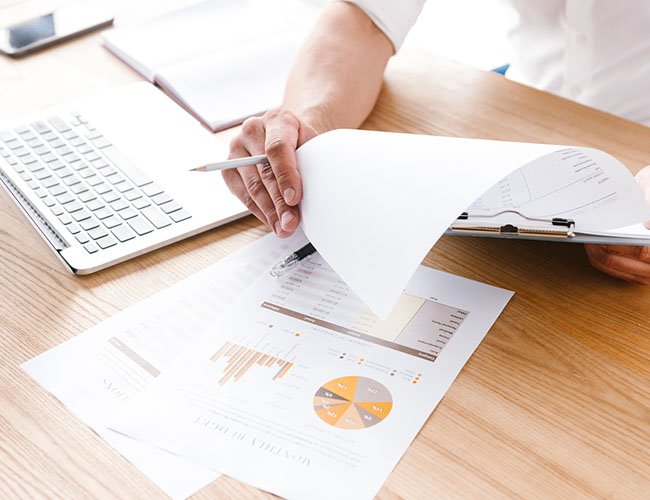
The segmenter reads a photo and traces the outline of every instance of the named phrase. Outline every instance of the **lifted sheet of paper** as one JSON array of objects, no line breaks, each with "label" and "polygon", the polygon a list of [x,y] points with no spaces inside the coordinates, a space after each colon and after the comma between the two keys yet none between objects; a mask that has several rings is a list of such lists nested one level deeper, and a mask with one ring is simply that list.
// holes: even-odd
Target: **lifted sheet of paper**
[{"label": "lifted sheet of paper", "polygon": [[302,261],[289,275],[277,280],[265,273],[241,296],[221,322],[213,324],[190,350],[128,407],[112,428],[283,497],[318,499],[360,499],[374,496],[508,301],[513,293],[420,266],[386,323],[374,316],[317,253]]},{"label": "lifted sheet of paper", "polygon": [[[509,198],[497,188],[483,198],[484,208],[489,203],[510,207],[525,201],[527,214],[534,217],[566,212],[595,232],[639,223],[650,217],[641,192],[629,171],[611,156],[592,149],[563,146],[352,130],[336,130],[316,137],[301,147],[297,154],[303,182],[302,225],[305,233],[326,261],[364,302],[382,319],[388,316],[405,286],[428,251],[461,213],[499,181],[525,165],[524,173],[509,177],[510,194],[517,195],[517,199]],[[579,158],[582,153],[589,161]]]}]

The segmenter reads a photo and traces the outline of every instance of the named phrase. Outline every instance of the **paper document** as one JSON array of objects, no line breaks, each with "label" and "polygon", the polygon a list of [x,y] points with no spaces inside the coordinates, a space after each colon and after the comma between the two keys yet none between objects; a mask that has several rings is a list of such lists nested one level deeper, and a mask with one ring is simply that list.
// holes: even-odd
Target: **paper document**
[{"label": "paper document", "polygon": [[186,498],[219,476],[214,471],[108,430],[107,425],[117,411],[148,387],[185,347],[189,345],[207,325],[211,324],[251,282],[294,248],[294,239],[279,240],[273,235],[269,235],[189,278],[119,313],[86,332],[23,364],[22,368],[170,496],[174,498]]},{"label": "paper document", "polygon": [[[650,212],[632,175],[615,158],[593,149],[562,146],[351,130],[336,130],[318,136],[299,148],[297,156],[303,182],[302,225],[305,233],[326,261],[364,302],[382,319],[388,316],[415,270],[432,246],[457,218],[485,193],[477,205],[486,208],[521,205],[531,216],[553,216],[557,213],[568,213],[587,224],[589,230],[606,230],[638,223],[650,218]],[[498,184],[521,167],[525,169]]]},{"label": "paper document", "polygon": [[[264,273],[219,321],[208,327],[201,338],[137,399],[132,400],[112,428],[286,498],[359,499],[374,496],[510,298],[513,293],[420,266],[387,322],[380,322],[317,253],[303,260],[290,274],[278,279]],[[379,276],[387,263],[375,270]]]}]

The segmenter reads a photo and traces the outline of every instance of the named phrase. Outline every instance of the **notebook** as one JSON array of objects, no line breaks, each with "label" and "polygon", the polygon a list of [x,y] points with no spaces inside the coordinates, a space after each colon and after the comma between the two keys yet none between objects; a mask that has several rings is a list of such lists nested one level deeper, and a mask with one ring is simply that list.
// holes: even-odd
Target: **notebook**
[{"label": "notebook", "polygon": [[239,124],[248,117],[261,114],[268,109],[281,104],[285,83],[299,49],[307,33],[315,11],[297,1],[264,2],[259,0],[208,0],[134,25],[114,28],[103,33],[104,46],[148,80],[156,84],[213,132]]}]

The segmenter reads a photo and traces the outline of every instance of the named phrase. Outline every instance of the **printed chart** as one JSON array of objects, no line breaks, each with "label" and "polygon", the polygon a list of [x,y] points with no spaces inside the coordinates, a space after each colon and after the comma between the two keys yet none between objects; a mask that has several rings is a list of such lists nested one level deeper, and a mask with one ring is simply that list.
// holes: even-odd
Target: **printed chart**
[{"label": "printed chart", "polygon": [[294,364],[279,357],[264,353],[244,346],[229,342],[227,342],[212,356],[211,361],[217,362],[224,358],[227,362],[223,370],[223,377],[218,381],[219,385],[223,386],[230,380],[236,382],[242,378],[252,367],[269,369],[271,378],[273,380],[281,379],[289,370]]},{"label": "printed chart", "polygon": [[318,389],[314,398],[314,409],[316,413],[323,421],[332,426],[343,429],[363,429],[374,426],[386,418],[390,414],[393,404],[391,395],[387,388],[380,383],[369,378],[357,376],[348,376],[331,380]]}]

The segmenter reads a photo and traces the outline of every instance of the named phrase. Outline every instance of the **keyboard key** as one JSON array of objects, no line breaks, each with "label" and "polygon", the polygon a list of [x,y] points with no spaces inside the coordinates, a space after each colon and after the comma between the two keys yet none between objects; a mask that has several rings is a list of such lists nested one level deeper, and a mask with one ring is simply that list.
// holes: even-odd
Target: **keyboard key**
[{"label": "keyboard key", "polygon": [[43,203],[48,207],[52,207],[56,205],[55,199],[50,196],[44,196],[46,197],[42,198]]},{"label": "keyboard key", "polygon": [[175,223],[177,223],[188,219],[191,218],[191,214],[182,208],[180,211],[177,211],[170,214],[170,216]]},{"label": "keyboard key", "polygon": [[116,186],[116,189],[121,193],[125,193],[130,191],[134,189],[134,187],[131,183],[127,182],[122,182]]},{"label": "keyboard key", "polygon": [[29,180],[27,183],[27,184],[30,188],[30,189],[34,190],[40,187],[40,186],[36,180]]},{"label": "keyboard key", "polygon": [[70,216],[70,215],[63,213],[65,214],[61,214],[58,218],[61,223],[65,225],[72,223],[72,219]]},{"label": "keyboard key", "polygon": [[79,170],[78,172],[79,174],[82,178],[86,179],[95,175],[95,172],[91,169],[86,167],[84,168]]},{"label": "keyboard key", "polygon": [[38,156],[43,155],[51,151],[50,150],[47,146],[41,145],[32,149]]},{"label": "keyboard key", "polygon": [[131,228],[126,225],[120,225],[111,231],[116,238],[121,242],[124,242],[129,240],[135,238],[136,234]]},{"label": "keyboard key", "polygon": [[89,242],[85,244],[84,247],[88,253],[92,254],[97,252],[99,249],[95,243],[93,242]]},{"label": "keyboard key", "polygon": [[95,211],[100,209],[104,207],[105,205],[102,200],[98,199],[94,199],[88,203],[87,202],[86,207],[92,211]]},{"label": "keyboard key", "polygon": [[53,117],[48,119],[48,121],[57,131],[62,133],[71,130],[67,123],[59,117]]},{"label": "keyboard key", "polygon": [[81,210],[71,214],[73,219],[77,222],[81,222],[87,220],[91,217],[91,213],[87,210],[85,208]]},{"label": "keyboard key", "polygon": [[161,229],[172,224],[169,218],[161,212],[155,207],[151,206],[142,210],[142,213],[156,228]]},{"label": "keyboard key", "polygon": [[81,159],[76,153],[67,153],[69,154],[64,154],[63,157],[66,162],[71,163],[78,161],[82,160]]},{"label": "keyboard key", "polygon": [[112,145],[111,144],[105,137],[101,136],[92,139],[92,143],[96,148],[101,149],[102,149]]},{"label": "keyboard key", "polygon": [[49,168],[52,170],[58,170],[65,167],[65,164],[60,161],[61,160],[56,159],[48,164],[48,168]]},{"label": "keyboard key", "polygon": [[112,163],[121,170],[123,174],[127,176],[136,186],[140,187],[151,183],[152,181],[147,175],[136,166],[114,146],[109,146],[102,149],[102,152],[108,159]]},{"label": "keyboard key", "polygon": [[172,201],[161,206],[160,207],[163,212],[167,214],[170,214],[179,210],[182,208],[179,203],[173,200]]},{"label": "keyboard key", "polygon": [[32,177],[31,173],[27,171],[23,171],[20,175],[23,180],[27,182],[31,180],[32,178]]},{"label": "keyboard key", "polygon": [[[98,195],[103,195],[111,191],[111,190],[110,186],[104,183],[103,183],[96,185],[94,188]],[[90,179],[86,181],[90,184]]]},{"label": "keyboard key", "polygon": [[65,139],[69,140],[73,140],[76,138],[78,138],[78,136],[74,131],[70,130],[71,131],[67,131],[62,134]]},{"label": "keyboard key", "polygon": [[21,134],[22,139],[27,142],[32,141],[39,138],[35,135],[35,134],[28,130],[27,132]]},{"label": "keyboard key", "polygon": [[75,200],[75,201],[69,203],[64,206],[65,210],[69,213],[73,213],[82,210],[83,206],[80,202]]},{"label": "keyboard key", "polygon": [[120,199],[120,195],[116,192],[111,190],[105,194],[104,194],[103,198],[107,203],[111,203],[116,201]]},{"label": "keyboard key", "polygon": [[103,168],[111,166],[102,158],[100,158],[98,159],[92,160],[91,163],[95,168]]},{"label": "keyboard key", "polygon": [[15,129],[15,132],[22,135],[30,132],[30,129],[26,126],[20,126]]},{"label": "keyboard key", "polygon": [[117,242],[115,238],[109,235],[97,240],[96,239],[96,243],[100,248],[105,249],[113,246],[117,244]]},{"label": "keyboard key", "polygon": [[106,178],[111,184],[116,185],[125,182],[126,179],[121,175],[117,173],[113,174]]},{"label": "keyboard key", "polygon": [[39,162],[35,162],[33,163],[28,165],[27,168],[32,172],[36,172],[44,169],[45,168],[43,164]]},{"label": "keyboard key", "polygon": [[93,175],[93,176],[88,177],[85,179],[86,183],[92,187],[96,187],[102,184],[103,184],[103,180],[98,176],[97,175]]},{"label": "keyboard key", "polygon": [[35,188],[33,192],[40,198],[44,198],[48,195],[46,190],[42,188],[38,187],[36,188]]},{"label": "keyboard key", "polygon": [[102,222],[107,228],[111,229],[118,226],[122,224],[122,222],[117,216],[113,215],[112,216],[108,218],[103,220]]},{"label": "keyboard key", "polygon": [[87,169],[88,165],[80,161],[78,162],[73,162],[70,166],[75,170],[79,172],[80,171],[85,171],[83,170]]},{"label": "keyboard key", "polygon": [[13,165],[13,169],[19,174],[25,172],[25,170],[23,166],[18,164],[14,164],[16,165]]},{"label": "keyboard key", "polygon": [[10,131],[8,130],[4,130],[6,131],[0,131],[0,141],[7,142],[12,140],[15,139],[15,135]]},{"label": "keyboard key", "polygon": [[84,184],[78,183],[71,188],[72,193],[77,194],[79,194],[88,191],[89,187]]},{"label": "keyboard key", "polygon": [[36,148],[43,145],[43,144],[39,138],[35,138],[26,141],[27,145],[31,148]]},{"label": "keyboard key", "polygon": [[59,178],[65,178],[73,175],[73,171],[67,167],[64,167],[64,168],[57,170],[56,173],[57,174]]},{"label": "keyboard key", "polygon": [[57,184],[49,189],[49,192],[51,195],[56,197],[66,192],[67,191],[65,187]]},{"label": "keyboard key", "polygon": [[138,211],[132,207],[129,207],[119,212],[118,214],[122,219],[126,220],[130,219],[139,215]]},{"label": "keyboard key", "polygon": [[154,229],[153,225],[145,218],[142,216],[138,216],[127,221],[129,225],[137,234],[141,236],[149,233],[153,231]]},{"label": "keyboard key", "polygon": [[67,228],[70,232],[70,233],[74,235],[80,233],[81,229],[77,224],[73,223],[72,223],[68,225]]},{"label": "keyboard key", "polygon": [[33,156],[31,154],[20,158],[21,162],[26,165],[29,165],[37,162],[37,159]]},{"label": "keyboard key", "polygon": [[108,233],[103,227],[99,226],[95,228],[92,228],[94,229],[88,231],[88,235],[91,239],[96,240],[105,236],[109,234]]},{"label": "keyboard key", "polygon": [[151,203],[148,199],[144,198],[139,198],[134,201],[133,204],[136,208],[141,210],[142,209],[151,205]]},{"label": "keyboard key", "polygon": [[14,149],[14,151],[13,151],[16,156],[20,158],[26,156],[30,154],[30,151],[26,148],[22,146],[19,147]]},{"label": "keyboard key", "polygon": [[128,201],[132,201],[142,197],[140,196],[142,196],[140,192],[134,189],[130,190],[124,194],[124,196]]},{"label": "keyboard key", "polygon": [[79,178],[76,176],[70,176],[64,179],[64,184],[67,186],[74,186],[80,183],[81,182]]},{"label": "keyboard key", "polygon": [[42,181],[42,185],[46,188],[50,188],[56,185],[58,185],[59,182],[57,178],[53,177],[49,177],[43,180]]},{"label": "keyboard key", "polygon": [[50,146],[56,149],[57,148],[59,148],[65,146],[65,143],[59,139],[58,138],[50,142]]},{"label": "keyboard key", "polygon": [[71,149],[66,145],[57,150],[57,153],[63,156],[64,156],[73,152],[72,149]]},{"label": "keyboard key", "polygon": [[78,147],[87,143],[81,138],[77,136],[76,136],[70,140],[70,144],[74,146],[74,147]]},{"label": "keyboard key", "polygon": [[82,192],[79,196],[80,201],[84,202],[82,203],[87,203],[97,198],[94,192],[90,191]]},{"label": "keyboard key", "polygon": [[84,143],[81,143],[77,148],[78,152],[83,154],[85,155],[93,150],[88,144]]},{"label": "keyboard key", "polygon": [[56,205],[52,207],[51,208],[52,213],[56,216],[59,216],[63,214],[64,212],[64,211],[60,206]]},{"label": "keyboard key", "polygon": [[71,202],[75,200],[75,199],[76,198],[67,192],[62,193],[64,194],[56,195],[56,198],[59,203],[63,205]]},{"label": "keyboard key", "polygon": [[40,171],[34,173],[34,177],[39,180],[41,181],[47,178],[51,177],[51,173],[49,171],[41,169]]},{"label": "keyboard key", "polygon": [[80,222],[80,226],[86,231],[92,230],[93,229],[99,226],[99,222],[97,219],[93,218],[89,218],[85,220]]},{"label": "keyboard key", "polygon": [[93,209],[94,214],[98,219],[102,220],[107,218],[113,215],[113,212],[109,209],[105,207],[94,210]]},{"label": "keyboard key", "polygon": [[98,153],[93,150],[91,150],[91,152],[85,154],[84,157],[85,155],[86,160],[91,161],[100,159],[101,157]]},{"label": "keyboard key", "polygon": [[126,209],[129,205],[124,200],[118,199],[118,200],[111,203],[110,204],[111,208],[115,211],[118,211]]},{"label": "keyboard key", "polygon": [[151,197],[151,200],[157,205],[161,205],[168,202],[172,201],[172,199],[168,194],[163,192],[164,193],[161,193]]},{"label": "keyboard key", "polygon": [[55,155],[50,152],[51,153],[47,153],[41,156],[41,159],[47,163],[55,162],[53,161],[57,160],[57,157]]},{"label": "keyboard key", "polygon": [[50,141],[52,141],[58,138],[56,134],[54,132],[50,131],[42,134],[41,134],[43,138],[44,139],[49,142]]},{"label": "keyboard key", "polygon": [[86,243],[90,241],[90,239],[85,232],[81,232],[77,234],[76,234],[75,238],[82,244]]},{"label": "keyboard key", "polygon": [[13,140],[7,141],[6,140],[6,144],[11,150],[15,150],[23,147],[22,145],[18,140],[14,139]]},{"label": "keyboard key", "polygon": [[[86,138],[90,140],[93,140],[103,136],[102,135],[102,134],[96,131],[94,131],[86,135]],[[87,122],[81,121],[81,123],[85,123]]]},{"label": "keyboard key", "polygon": [[31,125],[39,134],[43,134],[47,132],[51,132],[51,129],[45,122],[41,121],[36,121],[38,122],[33,122]]},{"label": "keyboard key", "polygon": [[163,192],[163,188],[154,183],[149,184],[149,185],[142,187],[142,192],[143,190],[144,194],[150,197],[154,196]]},{"label": "keyboard key", "polygon": [[106,177],[111,176],[118,173],[115,169],[109,165],[105,165],[103,166],[96,166],[96,167],[100,172],[100,173]]}]

